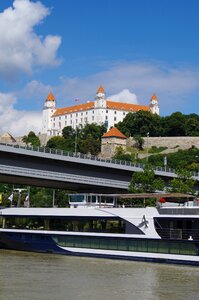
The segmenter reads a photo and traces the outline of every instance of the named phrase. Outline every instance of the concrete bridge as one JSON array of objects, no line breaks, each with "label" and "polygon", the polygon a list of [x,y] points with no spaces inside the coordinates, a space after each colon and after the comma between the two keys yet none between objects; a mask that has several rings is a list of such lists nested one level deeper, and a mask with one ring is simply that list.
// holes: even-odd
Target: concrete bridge
[{"label": "concrete bridge", "polygon": [[[133,173],[142,171],[142,165],[125,161],[101,159],[95,156],[89,155],[77,154],[59,150],[31,146],[21,147],[17,145],[12,145],[0,144],[0,182],[16,184],[34,185],[44,187],[61,188],[71,190],[75,190],[79,192],[94,192],[105,193],[126,192]],[[156,168],[154,173],[167,181],[172,178],[177,177],[174,171],[170,169]],[[195,174],[194,178],[199,181],[199,175]]]}]

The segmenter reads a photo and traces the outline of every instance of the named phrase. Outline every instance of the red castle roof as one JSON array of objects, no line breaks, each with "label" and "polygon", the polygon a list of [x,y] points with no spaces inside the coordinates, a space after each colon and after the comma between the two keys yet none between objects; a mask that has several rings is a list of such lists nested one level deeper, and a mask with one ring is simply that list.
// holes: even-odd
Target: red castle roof
[{"label": "red castle roof", "polygon": [[104,138],[114,137],[119,138],[126,139],[128,138],[115,127],[112,127],[109,131],[102,136]]}]

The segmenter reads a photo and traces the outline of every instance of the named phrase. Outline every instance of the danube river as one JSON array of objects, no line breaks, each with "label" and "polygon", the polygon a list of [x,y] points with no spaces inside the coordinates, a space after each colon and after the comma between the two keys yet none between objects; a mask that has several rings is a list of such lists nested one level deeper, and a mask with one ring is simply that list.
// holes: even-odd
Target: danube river
[{"label": "danube river", "polygon": [[199,295],[199,267],[194,267],[180,266],[161,264],[99,259],[74,257],[48,254],[40,254],[21,252],[0,250],[0,300],[79,300],[77,299],[86,300],[147,300],[167,300],[198,299]]}]

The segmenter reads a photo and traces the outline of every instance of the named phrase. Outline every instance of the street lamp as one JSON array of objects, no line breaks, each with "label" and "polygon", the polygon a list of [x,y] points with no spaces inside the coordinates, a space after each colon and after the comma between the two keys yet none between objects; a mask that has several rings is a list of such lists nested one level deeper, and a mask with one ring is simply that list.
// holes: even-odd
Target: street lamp
[{"label": "street lamp", "polygon": [[147,132],[147,164],[148,162],[148,154],[149,148],[148,150],[149,143],[149,139],[148,141],[149,137],[149,132]]},{"label": "street lamp", "polygon": [[77,153],[77,125],[74,124],[74,121],[73,124],[73,128],[75,131],[75,157]]},{"label": "street lamp", "polygon": [[164,163],[165,171],[166,173],[167,161],[167,156],[164,156]]},{"label": "street lamp", "polygon": [[77,153],[77,125],[76,127],[75,140],[75,156]]}]

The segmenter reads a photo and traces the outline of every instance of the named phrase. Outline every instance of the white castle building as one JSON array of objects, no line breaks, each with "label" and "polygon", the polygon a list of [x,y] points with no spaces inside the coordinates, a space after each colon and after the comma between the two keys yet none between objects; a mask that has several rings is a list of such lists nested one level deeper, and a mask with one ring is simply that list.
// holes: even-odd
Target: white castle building
[{"label": "white castle building", "polygon": [[110,100],[106,99],[105,91],[101,85],[96,94],[95,100],[93,102],[89,102],[89,101],[85,103],[63,108],[56,108],[56,101],[51,91],[47,97],[44,104],[42,120],[42,129],[41,134],[46,134],[52,136],[61,135],[63,127],[70,126],[74,128],[83,127],[87,124],[95,123],[99,125],[104,124],[108,129],[124,119],[125,116],[130,112],[136,112],[140,110],[150,111],[151,113],[159,115],[159,109],[158,100],[155,94],[152,97],[148,106],[139,105],[120,102],[114,102]]}]

